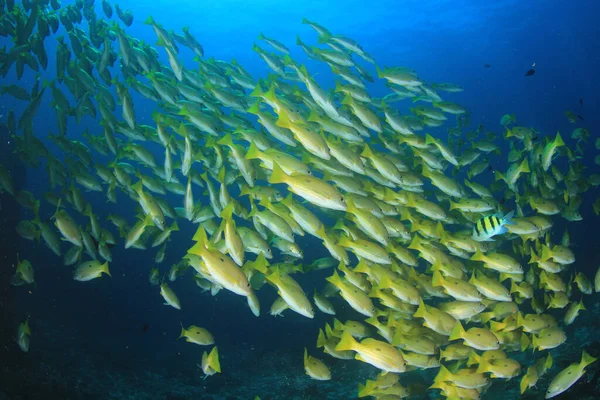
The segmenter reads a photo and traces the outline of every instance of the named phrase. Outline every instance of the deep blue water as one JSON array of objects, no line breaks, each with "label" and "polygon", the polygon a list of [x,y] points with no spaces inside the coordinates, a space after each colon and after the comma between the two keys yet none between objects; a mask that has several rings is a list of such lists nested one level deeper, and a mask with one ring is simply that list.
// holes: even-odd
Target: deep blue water
[{"label": "deep blue water", "polygon": [[[587,127],[591,133],[590,144],[596,140],[600,126],[600,27],[597,22],[600,11],[600,1],[391,1],[367,2],[363,1],[243,2],[228,0],[217,2],[128,1],[119,4],[132,10],[136,20],[126,33],[151,44],[156,42],[156,34],[144,21],[149,14],[171,31],[188,25],[192,34],[202,43],[206,56],[228,61],[234,58],[256,78],[267,77],[268,68],[251,48],[260,32],[279,40],[290,48],[294,59],[305,64],[323,87],[332,88],[335,81],[328,67],[308,59],[294,43],[298,34],[307,44],[316,45],[317,34],[308,26],[300,23],[304,16],[327,27],[332,32],[354,38],[382,66],[406,66],[414,69],[426,81],[458,83],[464,87],[464,92],[444,96],[470,109],[472,129],[481,124],[497,135],[502,145],[501,115],[515,114],[519,125],[536,128],[542,137],[560,132],[567,138],[575,127]],[[205,349],[177,340],[181,323],[210,327],[222,355],[222,366],[233,379],[236,367],[264,375],[256,360],[276,352],[300,354],[304,346],[315,352],[316,335],[327,319],[319,312],[312,322],[289,311],[284,318],[272,318],[267,312],[276,295],[270,287],[260,291],[262,315],[255,319],[243,298],[224,291],[214,298],[200,292],[191,279],[179,279],[171,285],[177,292],[182,304],[181,312],[162,305],[158,287],[148,285],[148,273],[154,262],[155,251],[124,250],[120,244],[113,249],[112,277],[82,283],[73,281],[70,270],[41,243],[18,240],[18,252],[36,267],[36,285],[28,291],[10,287],[14,308],[6,313],[17,317],[6,329],[12,332],[18,321],[30,315],[33,334],[31,352],[12,362],[35,370],[41,346],[49,360],[60,359],[63,349],[48,344],[53,341],[72,344],[71,351],[96,360],[97,368],[134,371],[154,370],[201,379],[196,365]],[[587,192],[581,211],[585,220],[568,224],[578,261],[575,268],[591,277],[599,263],[599,242],[595,236],[598,221],[591,211],[591,202],[598,197],[598,189]],[[168,246],[166,260],[160,267],[164,273],[186,253],[196,226],[183,222]],[[35,132],[40,139],[57,130],[55,113],[46,99],[35,117]],[[23,187],[40,197],[47,189],[45,168],[27,170]],[[152,124],[151,114],[156,105],[133,92],[137,123]],[[76,139],[87,129],[94,134],[102,134],[102,127],[87,115],[78,127],[71,117],[68,136]],[[115,206],[93,192],[84,194],[101,220],[115,211]],[[321,271],[297,278],[308,294],[320,286],[330,271]],[[306,263],[328,253],[315,239],[302,239]],[[27,104],[3,95],[0,99],[2,121],[12,108],[18,116]],[[41,73],[41,80],[55,76],[54,55],[56,47],[55,37],[48,37],[45,43],[50,60],[47,70]],[[36,75],[28,69],[19,82],[11,70],[1,85],[18,84],[31,88]],[[120,192],[117,210],[124,215],[133,213],[135,205]],[[600,172],[592,160],[597,153],[590,145],[584,162],[591,172]],[[575,125],[568,123],[563,111],[572,110],[586,120]],[[380,80],[369,89],[372,96],[379,97],[389,93]],[[182,47],[180,57],[188,68],[194,67],[192,52]],[[357,318],[356,314],[341,302],[336,303],[342,318]],[[503,156],[496,159],[495,169],[506,170],[507,145],[503,145]],[[78,375],[77,367],[66,365],[59,368],[64,375]],[[55,210],[43,202],[41,214],[49,218]],[[535,62],[536,75],[524,76]],[[445,138],[445,127],[431,132]],[[599,300],[597,295],[589,300],[588,310]],[[0,38],[0,46],[11,46],[7,38]],[[157,160],[162,160],[162,149],[155,147]],[[563,230],[557,227],[555,241],[559,240]],[[257,395],[270,397],[267,387]],[[45,142],[51,151],[58,150],[51,142]],[[196,200],[207,202],[196,190]],[[159,51],[163,62],[168,62],[163,51]],[[296,367],[301,375],[301,356]],[[413,106],[408,99],[401,107]],[[585,326],[585,313],[579,323]],[[14,253],[13,247],[1,251]]]}]

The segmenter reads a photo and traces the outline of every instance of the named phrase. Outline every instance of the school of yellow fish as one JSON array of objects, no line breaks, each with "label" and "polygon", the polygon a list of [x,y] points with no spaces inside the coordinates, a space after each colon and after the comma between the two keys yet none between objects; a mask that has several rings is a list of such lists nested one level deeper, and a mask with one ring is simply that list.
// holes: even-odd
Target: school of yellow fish
[{"label": "school of yellow fish", "polygon": [[[327,64],[336,78],[335,90],[324,90],[283,43],[261,34],[253,49],[272,72],[257,82],[239,63],[205,58],[203,47],[186,27],[179,34],[165,29],[150,17],[146,21],[159,39],[154,46],[126,34],[134,15],[103,0],[98,13],[92,0],[79,0],[63,7],[58,0],[1,1],[0,35],[11,38],[14,46],[0,51],[0,74],[21,77],[25,68],[40,72],[31,89],[16,85],[2,86],[2,94],[28,103],[20,117],[11,111],[6,122],[21,160],[28,168],[46,168],[48,187],[42,199],[25,190],[16,191],[8,166],[0,165],[0,188],[35,216],[18,224],[17,233],[25,239],[42,241],[73,270],[74,280],[86,281],[110,274],[111,246],[158,251],[148,277],[169,307],[183,307],[169,282],[188,278],[215,297],[222,289],[246,298],[252,314],[261,315],[258,290],[275,290],[279,296],[269,309],[274,317],[288,309],[310,319],[317,310],[332,317],[315,338],[325,354],[318,358],[304,351],[305,374],[316,380],[332,379],[327,358],[354,359],[374,366],[381,374],[358,387],[358,396],[392,400],[411,395],[402,382],[403,371],[436,369],[431,387],[450,399],[480,399],[494,380],[520,378],[521,394],[533,387],[552,366],[551,350],[566,342],[565,328],[584,310],[584,296],[600,291],[600,272],[593,279],[573,269],[576,262],[568,234],[551,231],[555,220],[579,221],[583,193],[600,184],[600,174],[586,175],[581,159],[589,134],[584,127],[572,131],[573,151],[558,133],[551,137],[516,123],[514,115],[502,116],[503,134],[468,129],[469,113],[463,106],[442,98],[463,90],[458,84],[428,82],[406,67],[382,68],[357,42],[306,19],[301,22],[316,31],[320,46],[310,46],[298,38],[296,43],[313,61]],[[167,243],[181,222],[198,225],[186,256],[167,271],[159,267],[166,257]],[[121,238],[91,210],[86,195],[105,196],[109,203],[132,201],[139,205],[136,221],[115,212],[108,217]],[[581,361],[552,376],[544,397],[552,398],[570,388],[595,359],[583,350]],[[311,300],[293,276],[330,268],[331,275]],[[496,171],[493,185],[476,182],[500,153],[499,141],[509,141],[508,170]],[[304,251],[296,239],[307,234],[318,238],[331,256],[303,263]],[[182,327],[181,337],[196,345],[211,346],[218,342],[205,327]],[[156,103],[151,126],[138,123],[133,93]],[[34,284],[34,265],[20,259],[11,282],[14,286]],[[56,112],[58,127],[50,129],[34,118],[39,107],[48,100]],[[221,372],[217,346],[204,353],[200,366],[207,376]],[[44,45],[63,26],[57,40],[55,76],[44,74],[49,62]],[[99,121],[76,141],[68,131],[86,115]],[[381,99],[369,96],[373,70],[391,92]],[[23,351],[28,351],[32,333],[26,320],[18,328],[15,338]],[[542,354],[529,366],[520,365],[510,354],[531,349]],[[355,309],[356,320],[337,320],[334,302]],[[179,48],[188,47],[195,55],[193,68],[184,68]],[[56,208],[51,225],[40,211],[41,200]],[[403,116],[395,105],[406,99],[416,104]],[[447,140],[424,132],[447,125]],[[205,191],[208,204],[193,200]],[[600,202],[594,202],[594,213],[600,213]],[[61,152],[49,152],[49,142]]]}]

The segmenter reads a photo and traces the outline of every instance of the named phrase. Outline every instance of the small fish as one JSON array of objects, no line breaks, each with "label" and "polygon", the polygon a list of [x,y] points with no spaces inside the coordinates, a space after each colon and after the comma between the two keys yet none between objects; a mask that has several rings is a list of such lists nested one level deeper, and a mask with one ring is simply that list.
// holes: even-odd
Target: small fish
[{"label": "small fish", "polygon": [[536,73],[535,69],[529,69],[525,74],[525,76],[531,76],[535,74]]},{"label": "small fish", "polygon": [[551,382],[546,392],[545,399],[552,398],[566,391],[580,378],[584,375],[586,367],[598,359],[591,356],[584,350],[582,354],[581,362],[572,364],[560,372]]},{"label": "small fish", "polygon": [[331,380],[331,373],[326,365],[320,360],[307,354],[306,347],[304,353],[304,366],[306,374],[315,380]]},{"label": "small fish", "polygon": [[508,230],[503,226],[510,223],[511,218],[514,214],[514,210],[502,217],[501,213],[484,217],[477,221],[473,228],[472,239],[479,242],[486,241],[493,241],[492,237],[498,235],[505,233]]},{"label": "small fish", "polygon": [[484,64],[484,66],[483,64],[484,68],[488,69],[492,68],[492,65],[490,64]]},{"label": "small fish", "polygon": [[204,352],[202,356],[202,360],[201,367],[206,376],[207,377],[221,372],[218,350],[216,346],[209,352],[211,353]]},{"label": "small fish", "polygon": [[207,330],[203,328],[194,325],[190,325],[188,328],[184,328],[182,324],[181,329],[181,333],[178,339],[182,338],[186,338],[186,341],[192,343],[199,345],[210,345],[214,344],[214,339],[212,334]]}]

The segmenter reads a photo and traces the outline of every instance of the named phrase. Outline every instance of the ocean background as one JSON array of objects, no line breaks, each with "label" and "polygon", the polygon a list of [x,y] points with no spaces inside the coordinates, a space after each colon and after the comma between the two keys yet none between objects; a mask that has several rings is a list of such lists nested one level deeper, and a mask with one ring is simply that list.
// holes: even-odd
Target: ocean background
[{"label": "ocean background", "polygon": [[[313,321],[286,310],[284,318],[268,316],[268,310],[277,293],[267,286],[258,293],[262,308],[259,319],[250,312],[244,298],[224,291],[215,297],[201,293],[189,276],[170,284],[181,300],[181,312],[165,306],[158,287],[148,284],[149,269],[154,266],[155,250],[126,250],[120,242],[113,250],[112,276],[83,283],[72,280],[72,272],[43,243],[21,240],[13,229],[17,221],[34,217],[6,195],[0,195],[0,308],[0,399],[255,399],[355,399],[357,384],[376,375],[376,369],[356,361],[339,361],[323,355],[315,347],[318,330],[330,319],[318,311]],[[269,69],[251,48],[261,32],[288,45],[295,60],[304,63],[324,88],[333,88],[335,80],[327,66],[308,59],[295,43],[297,34],[309,45],[317,45],[317,34],[300,20],[305,17],[327,27],[331,32],[354,38],[382,66],[404,66],[412,68],[426,81],[457,83],[464,87],[464,92],[447,94],[443,98],[464,105],[471,113],[471,130],[479,124],[496,133],[504,154],[493,158],[492,168],[505,172],[508,149],[499,120],[505,114],[515,114],[518,125],[536,128],[542,137],[560,131],[565,139],[575,127],[587,127],[591,134],[584,162],[591,173],[600,171],[593,158],[599,153],[592,147],[600,129],[600,1],[415,1],[231,1],[208,2],[159,0],[119,2],[120,7],[132,10],[135,20],[126,33],[151,44],[157,41],[153,29],[142,22],[150,15],[167,29],[178,31],[186,25],[204,47],[206,59],[236,60],[256,78],[266,77]],[[581,222],[557,222],[552,233],[558,242],[567,224],[577,259],[574,269],[585,273],[591,280],[600,262],[599,220],[590,206],[598,196],[598,188],[592,188],[584,197]],[[600,352],[600,295],[594,294],[584,299],[587,309],[567,331],[568,342],[556,351],[557,364],[549,376],[579,358],[584,345],[594,356]],[[213,334],[220,351],[223,373],[205,379],[197,365],[205,348],[178,340],[180,324],[206,326]],[[0,150],[1,162],[11,166],[18,188],[30,190],[38,197],[48,190],[46,168],[25,169],[10,151],[10,139],[2,127]],[[180,220],[180,231],[174,233],[160,271],[164,273],[186,253],[196,226]],[[101,221],[113,212],[132,216],[135,204],[119,192],[117,207],[95,193],[83,193]],[[48,92],[35,118],[35,131],[53,153],[59,149],[45,138],[58,130]],[[304,347],[331,366],[333,378],[330,382],[314,382],[303,372],[302,355]],[[34,264],[36,284],[31,287],[13,287],[8,285],[17,253]],[[560,398],[593,398],[600,394],[597,369]],[[423,391],[432,374],[416,372],[400,379],[404,385],[413,387],[416,398],[436,398],[434,392]],[[155,104],[132,91],[137,123],[151,125]],[[518,398],[518,379],[507,383],[496,381],[484,398],[497,399]],[[13,340],[16,326],[28,316],[32,331],[31,350],[23,354]],[[313,272],[296,278],[308,294],[321,287],[330,270]],[[300,238],[306,264],[328,254],[316,239]],[[74,140],[87,129],[93,134],[103,133],[98,122],[86,116],[78,127],[71,117],[68,136]],[[44,41],[50,62],[41,79],[55,77],[56,34]],[[1,122],[12,108],[18,116],[28,104],[3,95],[0,105]],[[13,69],[2,81],[2,85],[18,84],[31,89],[36,75],[29,69],[18,82]],[[338,319],[358,319],[358,315],[337,298]],[[370,87],[370,95],[378,98],[390,92],[380,80]],[[180,57],[188,68],[194,67],[192,52],[182,46]],[[569,109],[585,118],[573,126],[562,113]],[[42,202],[41,215],[49,218],[55,211],[47,202]],[[542,398],[548,376],[539,384],[542,391],[534,392],[528,398]],[[435,136],[445,138],[447,125],[430,131]],[[0,38],[0,46],[11,46],[8,38]],[[99,1],[95,1],[98,17],[103,16]],[[155,147],[157,160],[162,160],[162,149]],[[195,201],[207,202],[196,190]],[[524,75],[535,64],[535,76]],[[164,51],[159,51],[162,62],[167,63]],[[408,99],[400,107],[413,106]]]}]

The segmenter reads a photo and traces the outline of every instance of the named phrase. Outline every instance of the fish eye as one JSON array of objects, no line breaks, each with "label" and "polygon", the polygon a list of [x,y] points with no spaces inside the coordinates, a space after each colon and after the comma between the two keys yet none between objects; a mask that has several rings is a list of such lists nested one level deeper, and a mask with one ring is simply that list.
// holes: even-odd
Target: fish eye
[{"label": "fish eye", "polygon": [[345,201],[344,197],[342,197],[340,198],[341,202],[345,202]]}]

